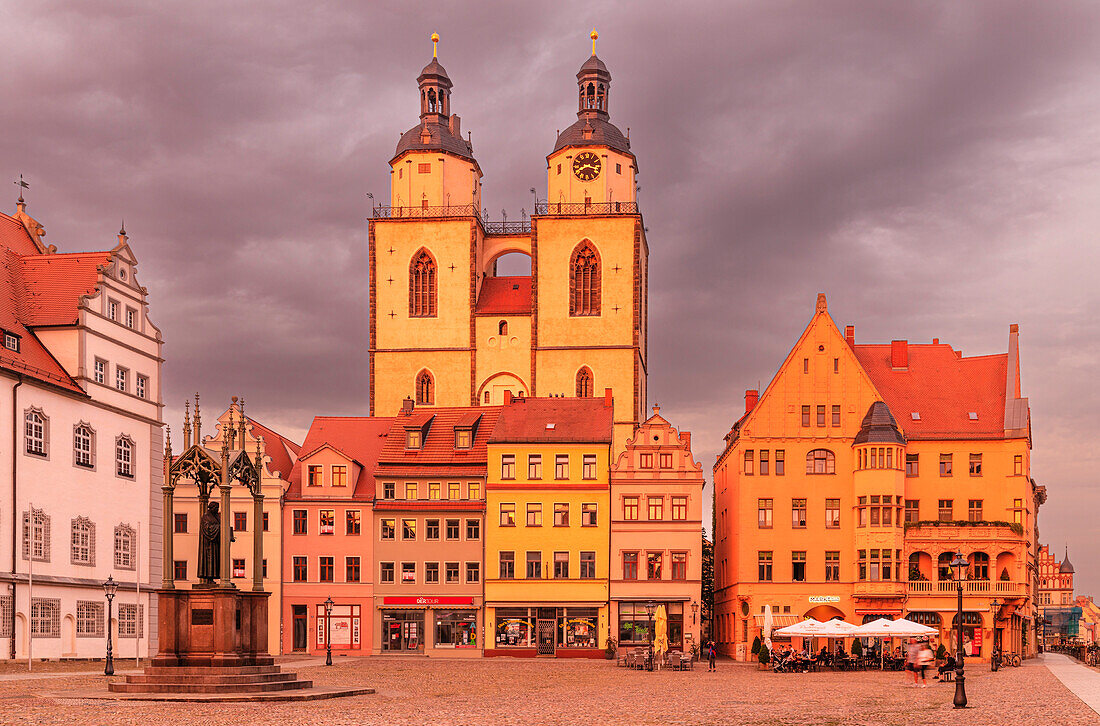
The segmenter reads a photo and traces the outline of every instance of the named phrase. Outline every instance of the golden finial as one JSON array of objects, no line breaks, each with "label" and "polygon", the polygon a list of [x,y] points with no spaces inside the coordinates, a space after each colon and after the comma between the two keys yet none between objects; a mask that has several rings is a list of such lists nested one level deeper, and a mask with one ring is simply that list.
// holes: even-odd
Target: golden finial
[{"label": "golden finial", "polygon": [[595,56],[596,54],[596,42],[598,38],[598,33],[594,27],[590,34],[592,41],[592,55]]},{"label": "golden finial", "polygon": [[437,46],[440,39],[438,33],[433,32],[430,38],[433,43],[433,59],[437,59]]}]

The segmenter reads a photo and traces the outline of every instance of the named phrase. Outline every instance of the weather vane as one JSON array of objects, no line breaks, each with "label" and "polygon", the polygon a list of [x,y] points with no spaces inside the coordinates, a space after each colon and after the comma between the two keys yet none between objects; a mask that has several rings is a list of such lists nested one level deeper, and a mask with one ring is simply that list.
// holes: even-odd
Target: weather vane
[{"label": "weather vane", "polygon": [[29,183],[23,180],[23,176],[21,173],[18,181],[13,181],[13,184],[17,185],[19,189],[19,197],[18,201],[23,203],[23,189],[29,189]]}]

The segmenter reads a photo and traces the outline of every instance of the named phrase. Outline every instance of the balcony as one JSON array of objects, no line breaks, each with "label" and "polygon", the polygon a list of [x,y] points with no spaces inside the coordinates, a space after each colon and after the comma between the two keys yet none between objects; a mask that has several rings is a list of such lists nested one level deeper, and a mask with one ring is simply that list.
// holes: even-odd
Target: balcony
[{"label": "balcony", "polygon": [[425,219],[449,217],[475,217],[481,220],[481,211],[476,206],[472,205],[440,206],[391,206],[377,205],[372,208],[371,219]]},{"label": "balcony", "polygon": [[[981,580],[968,580],[963,582],[963,593],[969,595],[984,595],[1002,597],[1023,597],[1026,593],[1026,584],[1021,582]],[[909,580],[908,585],[908,590],[911,595],[927,594],[946,595],[953,595],[957,593],[957,583],[952,580],[929,581],[925,580]]]},{"label": "balcony", "polygon": [[535,202],[535,214],[555,216],[590,215],[633,214],[638,214],[638,206],[637,202],[563,203]]}]

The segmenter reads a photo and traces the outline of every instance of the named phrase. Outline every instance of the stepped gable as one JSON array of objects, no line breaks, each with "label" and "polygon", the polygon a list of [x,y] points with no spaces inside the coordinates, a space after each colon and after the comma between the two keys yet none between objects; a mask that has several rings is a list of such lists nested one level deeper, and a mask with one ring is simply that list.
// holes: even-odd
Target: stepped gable
[{"label": "stepped gable", "polygon": [[386,441],[386,435],[395,419],[391,417],[330,417],[320,416],[315,418],[300,449],[302,453],[296,459],[291,469],[286,495],[287,499],[301,499],[302,474],[300,461],[326,445],[359,463],[361,469],[352,494],[352,500],[372,500],[374,496],[374,486],[373,475],[378,457]]}]

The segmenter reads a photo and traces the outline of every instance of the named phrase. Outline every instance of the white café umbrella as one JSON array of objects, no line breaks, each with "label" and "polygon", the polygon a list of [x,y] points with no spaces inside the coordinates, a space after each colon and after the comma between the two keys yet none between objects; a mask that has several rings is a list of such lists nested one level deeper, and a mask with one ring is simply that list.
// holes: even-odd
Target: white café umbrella
[{"label": "white caf\u00e9 umbrella", "polygon": [[855,626],[842,620],[835,619],[824,622],[821,630],[820,637],[837,638],[841,638],[854,637]]},{"label": "white caf\u00e9 umbrella", "polygon": [[802,637],[811,637],[819,635],[824,624],[813,618],[809,618],[798,623],[775,630],[775,635]]},{"label": "white caf\u00e9 umbrella", "polygon": [[[931,635],[937,633],[936,629],[902,618],[897,620],[891,620],[884,618],[879,618],[856,628],[854,632],[856,636],[881,638],[900,637],[918,637]],[[884,656],[884,651],[880,655],[880,668],[883,668]]]},{"label": "white caf\u00e9 umbrella", "polygon": [[772,647],[771,635],[773,626],[773,622],[772,609],[770,605],[765,605],[765,609],[763,627],[764,639],[764,643],[768,649],[769,655],[771,655]]}]

